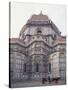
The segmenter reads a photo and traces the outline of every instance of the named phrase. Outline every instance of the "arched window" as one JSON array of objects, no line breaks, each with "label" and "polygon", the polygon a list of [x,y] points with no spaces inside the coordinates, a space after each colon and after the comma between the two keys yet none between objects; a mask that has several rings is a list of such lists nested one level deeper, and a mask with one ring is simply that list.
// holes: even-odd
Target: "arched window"
[{"label": "arched window", "polygon": [[24,63],[24,72],[26,72],[26,63]]},{"label": "arched window", "polygon": [[51,63],[49,63],[49,71],[51,74]]},{"label": "arched window", "polygon": [[39,70],[39,65],[40,64],[36,63],[36,72],[40,71]]}]

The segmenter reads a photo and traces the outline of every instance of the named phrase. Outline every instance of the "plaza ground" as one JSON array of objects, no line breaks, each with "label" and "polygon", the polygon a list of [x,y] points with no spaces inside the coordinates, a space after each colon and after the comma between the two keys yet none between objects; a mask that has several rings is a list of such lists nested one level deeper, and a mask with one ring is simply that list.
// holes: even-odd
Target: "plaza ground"
[{"label": "plaza ground", "polygon": [[18,82],[11,84],[12,89],[13,88],[26,87],[35,87],[39,86],[37,87],[42,86],[46,86],[59,85],[66,85],[62,82],[61,84],[60,80],[58,83],[52,82],[45,82],[43,85],[42,81],[38,80],[39,81],[28,81],[22,82]]}]

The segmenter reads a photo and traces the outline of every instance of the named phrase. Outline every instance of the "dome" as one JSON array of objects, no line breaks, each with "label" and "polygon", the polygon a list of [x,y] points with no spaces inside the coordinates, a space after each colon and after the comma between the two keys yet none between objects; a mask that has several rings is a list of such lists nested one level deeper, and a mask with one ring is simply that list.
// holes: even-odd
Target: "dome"
[{"label": "dome", "polygon": [[21,33],[22,35],[24,31],[31,25],[42,25],[43,24],[44,25],[48,23],[49,19],[47,15],[43,15],[41,11],[40,14],[36,15],[37,14],[33,14],[30,18],[31,19],[28,19],[27,23],[23,26],[20,32],[19,36],[21,36]]},{"label": "dome", "polygon": [[[44,25],[45,27],[50,26],[57,34],[60,34],[60,33],[57,27],[56,27],[56,25],[51,21],[47,15],[42,14],[42,12],[40,14],[37,15],[36,14],[34,14],[30,17],[30,19],[28,19],[27,23],[23,27],[20,32],[19,37],[24,38],[25,35],[29,34],[29,35],[34,35],[38,27],[43,27]],[[45,34],[46,31],[42,33]],[[48,29],[47,29],[47,32],[48,32]],[[43,31],[43,28],[42,28]],[[33,26],[33,28],[32,27]],[[46,29],[45,29],[46,30]]]},{"label": "dome", "polygon": [[41,13],[37,15],[35,14],[34,13],[28,21],[27,20],[27,25],[32,24],[36,24],[34,25],[39,24],[41,25],[42,24],[46,24],[50,21],[49,20],[48,16]]},{"label": "dome", "polygon": [[46,15],[41,14],[37,15],[33,14],[35,15],[31,15],[33,16],[29,19],[32,21],[48,21],[48,16]]}]

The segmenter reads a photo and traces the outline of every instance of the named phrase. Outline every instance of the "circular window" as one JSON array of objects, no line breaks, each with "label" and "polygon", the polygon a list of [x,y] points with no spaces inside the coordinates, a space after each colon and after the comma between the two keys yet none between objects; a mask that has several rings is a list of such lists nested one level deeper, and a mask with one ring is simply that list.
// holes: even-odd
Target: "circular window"
[{"label": "circular window", "polygon": [[38,27],[37,30],[37,34],[41,34],[42,33],[41,28]]},{"label": "circular window", "polygon": [[41,33],[41,30],[38,30],[37,33]]}]

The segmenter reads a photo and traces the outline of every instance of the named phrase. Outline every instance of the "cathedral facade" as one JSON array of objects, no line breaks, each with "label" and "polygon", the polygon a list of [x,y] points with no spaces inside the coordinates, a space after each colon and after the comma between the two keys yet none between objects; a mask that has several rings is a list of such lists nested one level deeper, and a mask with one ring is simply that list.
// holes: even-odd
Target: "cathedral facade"
[{"label": "cathedral facade", "polygon": [[9,55],[10,59],[9,66],[10,80],[11,84],[18,82],[35,82],[39,82],[44,85],[52,84],[50,85],[57,84],[66,84],[66,36],[62,36],[61,33],[57,27],[53,22],[54,21],[50,20],[48,16],[41,13],[38,15],[32,15],[25,25],[22,28],[19,35],[19,38],[10,38],[10,43],[9,41],[10,48],[9,46],[10,53]]}]

